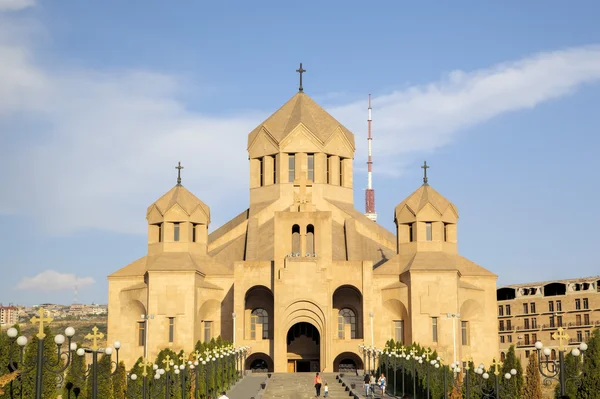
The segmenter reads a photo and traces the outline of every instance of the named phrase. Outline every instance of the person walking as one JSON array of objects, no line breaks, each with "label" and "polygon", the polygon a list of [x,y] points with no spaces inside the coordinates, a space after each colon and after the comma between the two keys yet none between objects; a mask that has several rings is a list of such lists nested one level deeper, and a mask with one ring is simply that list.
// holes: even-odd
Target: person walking
[{"label": "person walking", "polygon": [[325,382],[324,391],[324,396],[326,399],[329,395],[328,394],[329,391],[327,382]]},{"label": "person walking", "polygon": [[319,372],[317,372],[314,379],[314,385],[316,392],[316,397],[320,397],[320,392],[322,384],[321,375],[320,377]]},{"label": "person walking", "polygon": [[364,384],[365,392],[366,396],[368,397],[370,393],[370,378],[369,374],[365,374],[364,380]]},{"label": "person walking", "polygon": [[384,373],[381,373],[380,378],[379,376],[378,384],[380,387],[382,393],[382,397],[385,396],[386,384],[386,378]]}]

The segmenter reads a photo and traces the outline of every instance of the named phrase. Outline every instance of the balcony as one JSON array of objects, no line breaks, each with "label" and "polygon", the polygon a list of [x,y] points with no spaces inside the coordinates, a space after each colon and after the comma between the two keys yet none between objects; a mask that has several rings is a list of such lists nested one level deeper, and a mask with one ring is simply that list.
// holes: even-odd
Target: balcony
[{"label": "balcony", "polygon": [[542,330],[549,330],[556,329],[559,327],[566,327],[564,323],[555,323],[553,324],[543,324],[542,326]]},{"label": "balcony", "polygon": [[529,341],[531,342],[519,341],[518,341],[516,346],[519,348],[533,347],[535,346],[535,342]]},{"label": "balcony", "polygon": [[522,326],[517,326],[516,329],[517,333],[519,331],[539,331],[541,327],[539,327],[541,326],[536,324],[534,327],[534,325],[526,326],[528,327]]},{"label": "balcony", "polygon": [[[584,322],[579,321],[581,322],[572,322],[568,323],[567,328],[581,328],[592,327],[594,326],[594,322],[590,321],[587,324],[584,320]],[[596,325],[600,325],[600,321],[596,321],[595,323]]]}]

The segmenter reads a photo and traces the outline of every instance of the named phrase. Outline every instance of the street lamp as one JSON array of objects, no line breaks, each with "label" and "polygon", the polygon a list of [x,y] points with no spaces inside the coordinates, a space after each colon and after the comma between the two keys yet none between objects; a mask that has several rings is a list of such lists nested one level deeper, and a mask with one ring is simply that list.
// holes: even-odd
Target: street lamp
[{"label": "street lamp", "polygon": [[145,321],[144,322],[144,359],[148,358],[148,336],[149,336],[148,332],[149,328],[149,323],[147,322],[151,319],[154,319],[154,314],[146,315],[148,314],[141,314],[140,318]]},{"label": "street lamp", "polygon": [[[562,327],[559,327],[556,332],[552,334],[552,338],[559,341],[559,357],[558,361],[554,359],[550,359],[551,352],[550,348],[545,348],[540,340],[534,344],[538,354],[538,360],[540,373],[548,380],[555,379],[559,380],[561,398],[566,397],[566,379],[564,367],[565,353],[567,350],[563,344],[569,340],[569,336]],[[578,348],[575,348],[570,352],[572,356],[577,357],[583,354],[588,348],[587,343],[581,343]],[[542,352],[543,352],[545,359],[542,361]]]},{"label": "street lamp", "polygon": [[372,312],[369,313],[370,321],[371,339],[371,345],[374,346],[374,334],[373,323],[374,313]]},{"label": "street lamp", "polygon": [[457,314],[451,313],[447,313],[447,319],[452,319],[453,327],[452,329],[453,333],[453,362],[457,364],[457,351],[456,332],[456,328],[457,330],[456,324],[456,320],[460,319],[460,313],[455,313]]},{"label": "street lamp", "polygon": [[[45,370],[61,376],[70,364],[72,357],[71,353],[72,345],[72,338],[75,334],[75,330],[72,326],[65,329],[68,350],[61,352],[61,348],[65,341],[65,336],[59,334],[55,336],[54,340],[57,347],[57,355],[54,361],[44,356],[44,343],[46,335],[44,332],[44,326],[50,324],[53,320],[50,316],[49,312],[40,307],[38,311],[38,316],[35,316],[30,319],[31,323],[38,324],[39,329],[36,335],[38,340],[37,345],[37,356],[35,362],[28,362],[24,360],[25,347],[28,341],[27,337],[23,336],[17,337],[19,331],[14,328],[9,328],[6,333],[10,339],[9,356],[9,364],[12,372],[18,371],[20,375],[25,375],[35,371],[35,399],[42,399],[43,381],[43,371]],[[19,361],[13,362],[13,354],[15,342],[20,348]],[[66,355],[66,361],[65,365],[61,367],[61,359]],[[13,389],[12,380],[11,382],[11,393]],[[21,381],[21,395],[23,386]]]}]

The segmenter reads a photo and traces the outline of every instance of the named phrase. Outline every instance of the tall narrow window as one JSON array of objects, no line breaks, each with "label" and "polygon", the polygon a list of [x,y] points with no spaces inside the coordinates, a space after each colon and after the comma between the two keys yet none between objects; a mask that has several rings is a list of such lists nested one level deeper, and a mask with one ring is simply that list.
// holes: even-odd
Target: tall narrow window
[{"label": "tall narrow window", "polygon": [[308,180],[315,182],[314,181],[314,154],[308,154],[307,156],[308,176]]},{"label": "tall narrow window", "polygon": [[588,314],[584,314],[584,325],[588,326],[589,324],[590,326],[590,315]]},{"label": "tall narrow window", "polygon": [[526,345],[530,345],[530,338],[529,334],[525,334],[524,337],[524,344]]},{"label": "tall narrow window", "polygon": [[174,241],[177,242],[180,240],[180,224],[181,223],[177,222],[173,224],[174,226]]},{"label": "tall narrow window", "polygon": [[589,305],[588,298],[584,298],[583,301],[583,309],[589,309]]},{"label": "tall narrow window", "polygon": [[438,318],[436,317],[432,317],[432,336],[433,342],[438,342]]},{"label": "tall narrow window", "polygon": [[536,312],[536,308],[535,303],[531,302],[533,303],[530,303],[530,310],[532,314],[535,314]]},{"label": "tall narrow window", "polygon": [[576,315],[576,324],[577,326],[581,326],[582,325],[581,322],[581,315]]},{"label": "tall narrow window", "polygon": [[511,331],[512,329],[512,324],[511,320],[506,320],[506,322],[507,330]]},{"label": "tall narrow window", "polygon": [[409,242],[413,242],[414,240],[413,224],[410,224],[408,225],[409,229],[409,233],[408,231],[409,238]]},{"label": "tall narrow window", "polygon": [[204,342],[210,342],[212,338],[212,321],[204,321]]},{"label": "tall narrow window", "polygon": [[273,174],[273,184],[277,184],[277,166],[276,162],[277,160],[275,155],[272,156]]},{"label": "tall narrow window", "polygon": [[536,318],[532,318],[531,321],[531,325],[532,329],[536,329],[537,327],[537,320]]},{"label": "tall narrow window", "polygon": [[499,305],[498,308],[498,316],[503,316],[504,312],[504,307],[501,305]]},{"label": "tall narrow window", "polygon": [[331,179],[330,173],[331,169],[331,156],[329,155],[327,155],[326,166],[326,183],[328,184],[332,184],[330,183]]},{"label": "tall narrow window", "polygon": [[506,304],[508,305],[505,305],[505,307],[506,313],[505,311],[506,316],[510,316],[511,314],[511,309],[510,305]]},{"label": "tall narrow window", "polygon": [[549,319],[549,323],[551,328],[554,328],[555,326],[555,318],[554,316],[550,316]]},{"label": "tall narrow window", "polygon": [[306,233],[306,246],[307,256],[312,256],[315,252],[315,244],[314,227],[311,223],[307,226]]},{"label": "tall narrow window", "polygon": [[443,241],[446,242],[448,241],[448,223],[444,223],[443,226]]},{"label": "tall narrow window", "polygon": [[537,335],[538,334],[534,333],[533,332],[531,342],[535,344],[537,341]]},{"label": "tall narrow window", "polygon": [[138,345],[140,346],[144,346],[145,344],[145,321],[140,321],[142,322],[138,322]]},{"label": "tall narrow window", "polygon": [[288,154],[288,167],[289,173],[288,178],[288,182],[292,183],[295,179],[295,154]]},{"label": "tall narrow window", "polygon": [[523,312],[524,314],[528,314],[528,303],[523,303]]},{"label": "tall narrow window", "polygon": [[339,185],[342,186],[344,185],[344,170],[343,166],[344,162],[343,163],[344,159],[340,157],[339,161]]},{"label": "tall narrow window", "polygon": [[[553,312],[554,310],[554,303],[553,301],[549,301],[548,304],[548,308],[549,312]],[[577,305],[577,301],[576,299],[576,303]]]},{"label": "tall narrow window", "polygon": [[557,325],[558,327],[562,327],[563,325],[563,320],[562,316],[557,316]]},{"label": "tall narrow window", "polygon": [[174,322],[175,318],[173,317],[169,317],[169,341],[170,343],[174,342]]},{"label": "tall narrow window", "polygon": [[160,224],[158,224],[158,242],[162,242],[162,223]]},{"label": "tall narrow window", "polygon": [[577,331],[577,342],[582,342],[583,340],[583,338],[582,331]]},{"label": "tall narrow window", "polygon": [[499,331],[504,331],[505,329],[504,320],[500,320],[499,323]]},{"label": "tall narrow window", "polygon": [[524,321],[524,329],[527,330],[530,328],[530,323],[529,325],[530,320],[527,318],[525,318]]},{"label": "tall narrow window", "polygon": [[269,335],[269,331],[268,314],[266,310],[261,308],[257,308],[252,311],[251,316],[251,339],[256,340],[256,326],[261,324],[262,328],[262,339],[268,339]]},{"label": "tall narrow window", "polygon": [[465,346],[469,345],[469,340],[468,321],[461,321],[461,331],[462,345]]},{"label": "tall narrow window", "polygon": [[431,222],[427,222],[425,223],[426,231],[426,240],[428,241],[432,241],[432,224]]},{"label": "tall narrow window", "polygon": [[350,325],[351,338],[354,339],[356,338],[356,327],[357,325],[355,312],[348,308],[344,308],[339,311],[338,316],[338,338],[342,339],[345,338],[345,325]]},{"label": "tall narrow window", "polygon": [[[581,308],[581,300],[579,299],[575,299],[575,308],[576,310],[580,310]],[[551,308],[550,310],[552,310]]]},{"label": "tall narrow window", "polygon": [[395,340],[398,344],[398,342],[402,344],[404,343],[404,321],[402,320],[397,320],[399,321],[394,321],[394,332]]},{"label": "tall narrow window", "polygon": [[292,252],[293,256],[300,256],[300,229],[299,225],[294,225],[292,228]]},{"label": "tall narrow window", "polygon": [[259,186],[264,186],[264,158],[262,157],[260,158],[259,159],[259,168],[260,182]]},{"label": "tall narrow window", "polygon": [[562,312],[562,305],[561,300],[557,300],[556,303],[556,311],[560,312],[561,310]]}]

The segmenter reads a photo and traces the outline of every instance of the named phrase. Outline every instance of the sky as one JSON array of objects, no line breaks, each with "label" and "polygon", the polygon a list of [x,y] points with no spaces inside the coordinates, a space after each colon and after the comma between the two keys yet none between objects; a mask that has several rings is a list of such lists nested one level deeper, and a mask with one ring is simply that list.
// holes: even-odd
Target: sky
[{"label": "sky", "polygon": [[394,232],[393,208],[422,184],[422,162],[427,159],[429,184],[455,204],[459,212],[458,237],[460,254],[498,274],[498,285],[597,275],[600,269],[595,245],[600,217],[595,208],[600,189],[596,173],[599,168],[600,36],[596,16],[600,14],[600,3],[594,1],[416,2],[381,1],[370,4],[356,1],[251,2],[127,1],[0,0],[0,242],[1,260],[0,300],[3,304],[72,303],[77,283],[79,302],[107,303],[107,276],[147,253],[145,209],[175,184],[177,161],[183,162],[183,184],[211,207],[212,231],[248,207],[247,134],[297,92],[299,62],[304,63],[304,91],[355,134],[355,207],[364,212],[367,95],[373,95],[374,177],[379,223]]}]

